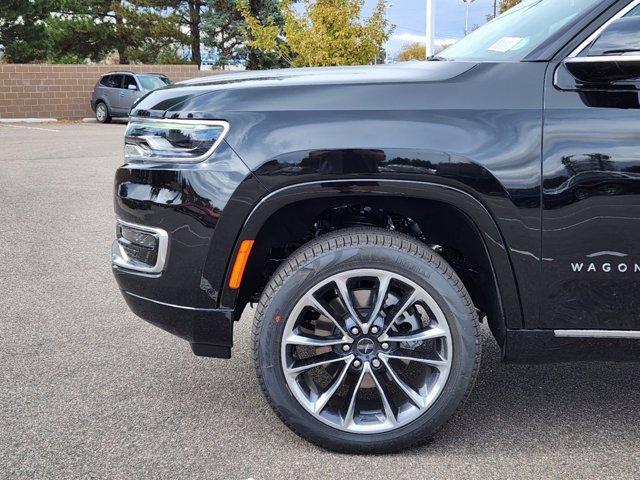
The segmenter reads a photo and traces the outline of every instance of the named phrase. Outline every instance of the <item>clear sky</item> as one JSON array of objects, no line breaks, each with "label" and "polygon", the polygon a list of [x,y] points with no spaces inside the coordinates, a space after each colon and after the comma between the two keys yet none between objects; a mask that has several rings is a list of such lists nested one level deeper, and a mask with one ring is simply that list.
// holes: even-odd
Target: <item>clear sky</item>
[{"label": "clear sky", "polygon": [[[419,41],[424,42],[425,37],[426,11],[426,0],[387,0],[394,5],[388,9],[388,15],[390,22],[396,25],[396,29],[388,45],[390,54],[394,55],[404,44]],[[446,42],[450,39],[459,39],[464,35],[465,15],[465,5],[459,0],[434,0],[436,11],[435,19],[436,25],[435,31],[436,42]],[[493,12],[493,0],[476,0],[469,6],[469,26],[486,24],[486,15]],[[366,11],[370,12],[378,0],[365,0]]]}]

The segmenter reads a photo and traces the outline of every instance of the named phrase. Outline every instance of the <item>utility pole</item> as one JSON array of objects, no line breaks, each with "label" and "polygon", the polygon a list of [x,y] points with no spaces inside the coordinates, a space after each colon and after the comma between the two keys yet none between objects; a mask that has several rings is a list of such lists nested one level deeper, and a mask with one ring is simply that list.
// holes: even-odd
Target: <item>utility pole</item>
[{"label": "utility pole", "polygon": [[426,0],[426,57],[427,59],[433,55],[434,51],[433,47],[434,43],[435,14],[433,0]]},{"label": "utility pole", "polygon": [[476,0],[461,0],[464,5],[465,3],[466,8],[465,15],[465,28],[464,32],[465,36],[469,33],[468,26],[469,8],[470,4],[474,2]]},{"label": "utility pole", "polygon": [[498,0],[494,0],[493,7],[493,17],[494,19],[497,15],[497,8]]}]

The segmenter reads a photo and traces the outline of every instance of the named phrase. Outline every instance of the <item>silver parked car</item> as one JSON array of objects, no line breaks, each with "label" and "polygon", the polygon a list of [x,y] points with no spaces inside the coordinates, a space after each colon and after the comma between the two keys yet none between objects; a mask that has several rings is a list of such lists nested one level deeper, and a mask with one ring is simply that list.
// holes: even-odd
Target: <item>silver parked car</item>
[{"label": "silver parked car", "polygon": [[109,123],[113,117],[127,117],[132,106],[136,100],[150,91],[171,84],[169,78],[161,74],[151,73],[136,73],[124,71],[120,72],[111,72],[103,75],[94,87],[91,103],[91,107],[94,112],[98,121],[102,123]]}]

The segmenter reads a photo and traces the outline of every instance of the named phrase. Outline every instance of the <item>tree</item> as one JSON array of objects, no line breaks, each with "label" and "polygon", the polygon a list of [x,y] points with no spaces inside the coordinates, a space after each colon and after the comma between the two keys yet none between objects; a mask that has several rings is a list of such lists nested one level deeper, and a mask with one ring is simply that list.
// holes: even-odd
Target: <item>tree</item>
[{"label": "tree", "polygon": [[415,60],[426,60],[426,47],[424,43],[413,43],[404,45],[398,54],[397,60],[401,62]]},{"label": "tree", "polygon": [[[247,50],[246,67],[253,70],[274,68],[287,66],[289,62],[277,52],[261,50],[250,43],[252,39],[252,34],[245,22],[244,36],[247,41]],[[262,24],[271,21],[282,30],[284,27],[284,21],[283,12],[280,0],[248,0],[249,11],[253,17],[259,19]],[[293,0],[294,3],[299,0]]]},{"label": "tree", "polygon": [[[217,52],[218,56],[217,65],[222,66],[244,62],[248,69],[265,69],[286,66],[277,54],[262,51],[247,45],[251,38],[244,18],[241,12],[238,0],[208,0],[207,9],[203,14],[202,21],[203,43]],[[271,18],[280,28],[284,24],[278,0],[250,0],[248,7],[254,17],[267,21]]]},{"label": "tree", "polygon": [[173,10],[180,20],[181,25],[185,27],[189,30],[190,41],[186,43],[190,44],[191,53],[191,62],[200,66],[202,60],[201,55],[201,45],[202,41],[201,28],[203,15],[206,10],[207,0],[156,0],[152,2],[161,7],[164,6]]},{"label": "tree", "polygon": [[37,1],[23,0],[0,0],[0,44],[4,45],[5,49],[4,57],[7,61],[17,63],[25,63],[47,59],[50,46],[50,40],[46,30],[45,22],[49,17],[54,4],[54,0],[41,0]]},{"label": "tree", "polygon": [[487,21],[491,21],[496,17],[498,13],[503,13],[514,6],[520,3],[523,0],[494,0],[493,10],[491,14],[486,15]]},{"label": "tree", "polygon": [[155,62],[160,53],[165,53],[173,44],[187,42],[187,36],[180,31],[180,22],[176,13],[165,8],[166,3],[159,0],[60,0],[59,10],[48,21],[48,30],[53,43],[52,52],[53,60],[71,55],[82,59],[87,58],[93,61],[99,61],[113,50],[117,50],[120,64],[127,64],[132,61],[147,62]]},{"label": "tree", "polygon": [[521,0],[500,0],[499,9],[500,13],[503,13],[521,2]]},{"label": "tree", "polygon": [[257,18],[250,10],[246,0],[239,6],[251,37],[248,45],[264,52],[276,53],[294,66],[321,66],[367,64],[378,58],[382,49],[392,30],[389,26],[385,16],[385,5],[383,0],[379,0],[372,15],[367,19],[361,19],[363,0],[300,0],[301,9],[294,8],[293,0],[282,0],[283,27],[280,27],[272,17],[265,19]]}]

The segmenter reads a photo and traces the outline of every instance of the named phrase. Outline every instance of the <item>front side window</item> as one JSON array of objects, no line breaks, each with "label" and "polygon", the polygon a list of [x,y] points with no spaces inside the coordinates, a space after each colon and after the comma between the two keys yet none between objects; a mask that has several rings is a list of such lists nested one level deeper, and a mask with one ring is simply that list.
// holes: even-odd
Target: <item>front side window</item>
[{"label": "front side window", "polygon": [[[627,53],[631,52],[638,53],[638,41],[640,34],[637,28],[637,18],[636,21],[630,20],[627,22],[627,26],[624,33],[618,31],[613,37],[615,41],[615,45],[611,45],[611,42],[604,37],[608,34],[611,34],[611,30],[615,25],[611,24],[595,39],[587,46],[580,51],[578,57],[609,55],[614,54],[618,51]],[[627,18],[629,19],[640,16],[640,4],[621,17],[623,19]],[[609,52],[607,47],[609,47],[613,50]]]},{"label": "front side window", "polygon": [[124,82],[122,88],[125,89],[129,89],[132,84],[136,89],[138,88],[135,80],[133,76],[131,75],[124,75]]},{"label": "front side window", "polygon": [[482,61],[520,61],[558,30],[602,0],[524,0],[523,2],[493,20],[465,37],[457,43],[443,51],[439,56],[446,59],[457,60]]}]

